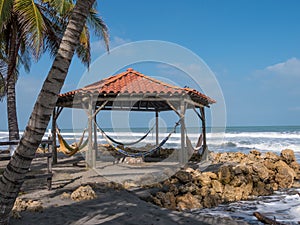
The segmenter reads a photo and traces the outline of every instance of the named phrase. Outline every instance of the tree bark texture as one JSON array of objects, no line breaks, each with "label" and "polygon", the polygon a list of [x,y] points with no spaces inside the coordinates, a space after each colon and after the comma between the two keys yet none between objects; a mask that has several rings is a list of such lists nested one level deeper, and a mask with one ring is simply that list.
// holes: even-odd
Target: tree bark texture
[{"label": "tree bark texture", "polygon": [[30,166],[32,160],[46,130],[52,113],[57,101],[58,95],[64,83],[75,49],[79,42],[79,38],[86,20],[89,10],[95,1],[96,0],[78,0],[72,14],[58,51],[48,75],[43,85],[37,100],[24,133],[16,150],[5,170],[0,180],[0,224],[8,224],[9,220],[9,215],[21,187],[24,181],[25,176]]}]

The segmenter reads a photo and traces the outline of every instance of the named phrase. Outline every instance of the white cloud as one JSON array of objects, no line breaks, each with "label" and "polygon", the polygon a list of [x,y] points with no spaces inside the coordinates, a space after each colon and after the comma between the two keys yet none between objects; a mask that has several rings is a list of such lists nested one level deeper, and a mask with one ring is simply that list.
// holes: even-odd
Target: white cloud
[{"label": "white cloud", "polygon": [[291,58],[286,61],[269,66],[265,68],[265,71],[274,73],[282,75],[293,76],[300,76],[300,59],[295,58]]}]

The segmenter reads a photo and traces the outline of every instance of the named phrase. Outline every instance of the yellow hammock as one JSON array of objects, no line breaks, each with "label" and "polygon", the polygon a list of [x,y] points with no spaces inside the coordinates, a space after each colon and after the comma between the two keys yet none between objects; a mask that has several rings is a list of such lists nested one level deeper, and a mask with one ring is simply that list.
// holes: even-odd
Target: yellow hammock
[{"label": "yellow hammock", "polygon": [[63,138],[58,129],[56,129],[57,133],[57,135],[59,142],[60,146],[60,150],[66,155],[68,156],[72,156],[76,153],[81,150],[86,146],[88,142],[88,138],[83,142],[84,137],[86,130],[86,128],[84,131],[78,143],[75,143],[74,146],[70,146]]}]

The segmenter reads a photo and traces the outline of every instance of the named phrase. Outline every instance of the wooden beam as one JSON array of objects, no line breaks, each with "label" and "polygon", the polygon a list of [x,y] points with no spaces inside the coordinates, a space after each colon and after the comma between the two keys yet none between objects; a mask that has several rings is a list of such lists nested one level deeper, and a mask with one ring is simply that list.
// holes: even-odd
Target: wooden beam
[{"label": "wooden beam", "polygon": [[155,115],[156,121],[156,146],[158,146],[159,142],[159,123],[158,125],[159,121],[159,113],[156,109]]},{"label": "wooden beam", "polygon": [[56,136],[57,136],[56,129],[56,123],[58,116],[59,115],[61,111],[60,111],[58,115],[58,109],[54,108],[52,116],[52,125],[51,129],[52,137],[52,162],[53,164],[57,164],[58,160],[57,162],[57,153]]},{"label": "wooden beam", "polygon": [[86,153],[86,164],[87,168],[93,168],[94,164],[93,163],[93,112],[92,97],[91,95],[90,100],[88,103],[88,112],[87,110],[88,116],[88,149]]},{"label": "wooden beam", "polygon": [[208,150],[206,140],[206,122],[205,113],[205,109],[206,108],[202,107],[198,110],[200,110],[200,112],[202,119],[202,127],[203,143],[203,149],[202,156],[201,158],[206,161],[208,160]]},{"label": "wooden beam", "polygon": [[187,158],[186,151],[185,128],[185,116],[186,106],[184,100],[182,100],[180,106],[180,113],[181,117],[180,121],[181,129],[181,148],[179,154],[179,163],[183,166],[187,161],[186,156]]}]

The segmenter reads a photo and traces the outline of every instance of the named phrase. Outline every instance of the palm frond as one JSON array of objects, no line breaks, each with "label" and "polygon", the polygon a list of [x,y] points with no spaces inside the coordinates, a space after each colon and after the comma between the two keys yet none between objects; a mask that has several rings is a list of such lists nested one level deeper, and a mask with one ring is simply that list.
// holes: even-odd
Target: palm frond
[{"label": "palm frond", "polygon": [[25,38],[24,39],[26,40],[26,44],[30,49],[32,52],[33,56],[37,59],[38,59],[43,50],[44,33],[46,29],[46,26],[41,13],[38,7],[34,1],[35,0],[15,0],[14,7],[14,11],[18,13],[18,20],[21,26],[22,34]]},{"label": "palm frond", "polygon": [[57,14],[64,18],[69,16],[75,5],[73,1],[71,0],[43,0],[42,2],[47,4],[53,9],[57,12]]},{"label": "palm frond", "polygon": [[103,38],[107,51],[109,51],[109,35],[108,28],[102,19],[97,15],[97,11],[95,9],[91,9],[87,19],[87,25],[93,29],[96,36],[99,37]]},{"label": "palm frond", "polygon": [[9,19],[12,13],[13,5],[14,0],[0,0],[0,33],[1,31],[2,33],[3,27]]},{"label": "palm frond", "polygon": [[31,64],[31,60],[30,53],[26,47],[24,42],[22,42],[20,46],[20,49],[19,54],[17,60],[17,68],[20,68],[22,65],[24,68],[25,72],[29,73],[30,71]]},{"label": "palm frond", "polygon": [[76,53],[78,57],[85,66],[89,67],[91,61],[90,46],[90,34],[88,29],[87,26],[84,26],[83,30],[80,36],[80,44],[77,46]]}]

